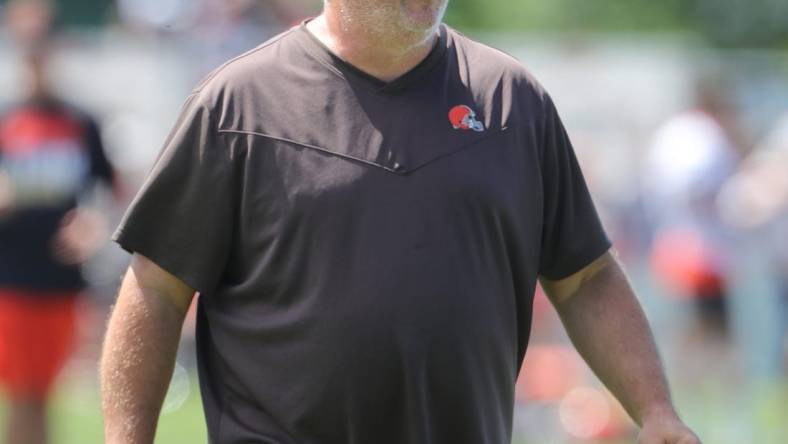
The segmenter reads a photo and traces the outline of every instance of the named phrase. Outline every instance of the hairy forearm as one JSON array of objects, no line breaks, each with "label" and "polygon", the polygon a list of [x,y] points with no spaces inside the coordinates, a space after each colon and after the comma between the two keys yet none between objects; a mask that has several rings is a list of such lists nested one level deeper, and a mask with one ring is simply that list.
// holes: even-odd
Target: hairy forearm
[{"label": "hairy forearm", "polygon": [[173,371],[185,311],[170,302],[155,290],[142,287],[131,270],[124,278],[115,307],[109,322],[102,353],[100,369],[102,408],[105,424],[105,439],[108,444],[148,444],[153,442],[159,414]]},{"label": "hairy forearm", "polygon": [[638,301],[622,270],[615,259],[609,257],[596,273],[580,285],[571,297],[555,305],[574,345],[595,373],[620,401],[635,421],[642,426],[645,419],[652,414],[675,415],[670,398],[669,390],[648,322]]}]

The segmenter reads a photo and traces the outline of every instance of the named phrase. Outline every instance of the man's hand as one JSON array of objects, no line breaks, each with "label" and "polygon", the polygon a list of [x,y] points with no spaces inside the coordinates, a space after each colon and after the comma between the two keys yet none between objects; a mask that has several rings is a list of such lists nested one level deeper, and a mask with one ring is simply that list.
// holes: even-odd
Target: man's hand
[{"label": "man's hand", "polygon": [[702,444],[699,439],[678,417],[674,412],[666,412],[646,417],[643,422],[643,426],[638,438],[638,444]]}]

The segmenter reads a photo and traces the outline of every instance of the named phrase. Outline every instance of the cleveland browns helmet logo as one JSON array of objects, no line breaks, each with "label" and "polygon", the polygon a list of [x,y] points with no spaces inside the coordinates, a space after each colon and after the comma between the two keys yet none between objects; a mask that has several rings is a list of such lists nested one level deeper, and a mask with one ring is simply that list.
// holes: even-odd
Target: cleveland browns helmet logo
[{"label": "cleveland browns helmet logo", "polygon": [[452,108],[449,112],[449,119],[454,129],[471,130],[478,132],[481,132],[485,130],[484,124],[476,119],[476,113],[469,107],[465,105],[459,105]]}]

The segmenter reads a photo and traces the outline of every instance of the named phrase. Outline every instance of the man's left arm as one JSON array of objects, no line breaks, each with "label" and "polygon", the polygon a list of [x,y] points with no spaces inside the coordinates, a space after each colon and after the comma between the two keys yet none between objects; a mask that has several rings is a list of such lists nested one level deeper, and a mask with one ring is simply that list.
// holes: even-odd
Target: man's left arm
[{"label": "man's left arm", "polygon": [[610,251],[609,251],[583,269],[566,278],[558,280],[540,279],[541,284],[558,313],[566,330],[575,347],[594,372],[623,405],[636,423],[642,428],[639,438],[639,444],[700,444],[699,439],[679,418],[671,400],[668,386],[651,331],[644,313],[621,267]]}]

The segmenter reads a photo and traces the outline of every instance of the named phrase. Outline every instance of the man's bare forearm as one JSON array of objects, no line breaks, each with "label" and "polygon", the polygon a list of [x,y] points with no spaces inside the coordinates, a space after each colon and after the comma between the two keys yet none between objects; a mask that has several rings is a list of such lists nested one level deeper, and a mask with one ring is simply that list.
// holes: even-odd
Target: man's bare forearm
[{"label": "man's bare forearm", "polygon": [[652,415],[675,415],[667,383],[647,319],[624,273],[615,259],[608,254],[593,274],[581,283],[570,297],[554,304],[574,345],[592,369],[602,381],[621,402],[635,421],[642,426],[645,419]]},{"label": "man's bare forearm", "polygon": [[105,436],[107,444],[149,444],[153,442],[159,414],[173,371],[185,309],[174,304],[164,295],[158,294],[160,290],[143,284],[134,269],[130,269],[123,280],[116,304],[109,322],[102,353],[100,369],[102,408],[104,418]]}]

